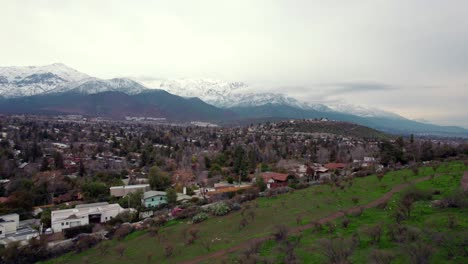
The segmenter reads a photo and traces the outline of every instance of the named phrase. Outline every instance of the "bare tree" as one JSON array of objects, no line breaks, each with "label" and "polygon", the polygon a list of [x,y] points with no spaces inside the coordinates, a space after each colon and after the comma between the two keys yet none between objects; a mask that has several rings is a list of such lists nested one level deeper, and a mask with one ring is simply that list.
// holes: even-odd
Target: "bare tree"
[{"label": "bare tree", "polygon": [[369,263],[376,264],[389,264],[394,260],[395,256],[392,252],[385,250],[374,249],[371,253],[369,257]]},{"label": "bare tree", "polygon": [[124,256],[126,249],[126,247],[122,244],[120,244],[116,246],[115,250],[119,257],[122,258]]},{"label": "bare tree", "polygon": [[319,252],[327,259],[327,263],[340,264],[345,264],[350,263],[349,257],[353,254],[356,245],[351,239],[337,238],[332,239],[322,239],[318,240],[317,245]]}]

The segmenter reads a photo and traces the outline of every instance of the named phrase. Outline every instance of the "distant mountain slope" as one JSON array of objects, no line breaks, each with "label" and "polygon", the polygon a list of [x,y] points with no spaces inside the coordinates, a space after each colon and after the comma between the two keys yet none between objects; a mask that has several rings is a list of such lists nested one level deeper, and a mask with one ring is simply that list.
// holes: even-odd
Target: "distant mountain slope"
[{"label": "distant mountain slope", "polygon": [[337,112],[309,110],[283,105],[266,104],[266,105],[251,107],[237,107],[229,108],[232,112],[236,113],[240,119],[271,118],[280,118],[305,119],[325,117],[334,120],[350,122],[373,128],[382,131],[395,134],[405,134],[432,135],[456,137],[463,137],[468,138],[468,130],[463,128],[453,126],[451,127],[422,123],[402,118],[380,117],[364,117],[343,113]]},{"label": "distant mountain slope", "polygon": [[43,93],[54,89],[58,86],[71,82],[89,78],[90,76],[75,70],[60,63],[43,66],[7,67],[0,67],[0,96],[9,98],[14,97],[29,96]]},{"label": "distant mountain slope", "polygon": [[0,112],[5,113],[78,113],[93,116],[100,115],[116,118],[121,118],[126,115],[159,116],[182,121],[201,120],[219,122],[224,124],[235,123],[242,123],[246,120],[289,119],[304,119],[326,117],[330,119],[350,122],[397,134],[407,134],[411,133],[429,135],[468,137],[468,129],[452,126],[441,126],[409,120],[398,115],[374,108],[338,103],[327,105],[304,102],[280,93],[261,92],[241,82],[230,82],[206,79],[158,80],[144,83],[150,87],[160,89],[149,89],[144,85],[127,78],[117,78],[105,80],[88,76],[62,64],[58,63],[44,66],[12,67],[0,67]]},{"label": "distant mountain slope", "polygon": [[48,93],[56,93],[71,92],[87,94],[95,94],[103,92],[110,92],[108,91],[120,92],[131,95],[137,94],[142,92],[148,89],[139,83],[135,81],[125,78],[117,78],[106,80],[95,78],[88,78],[77,81],[68,83],[61,85],[54,89],[47,92]]},{"label": "distant mountain slope", "polygon": [[152,90],[146,92],[132,95],[121,92],[108,91],[95,94],[80,93],[75,91],[37,95],[33,96],[7,99],[0,100],[0,112],[4,113],[15,114],[79,114],[87,116],[98,116],[118,119],[122,119],[128,116],[162,117],[175,121],[191,121],[195,120],[208,121],[214,121],[229,117],[233,115],[231,112],[214,107],[198,99],[188,99],[170,94],[164,91]]},{"label": "distant mountain slope", "polygon": [[391,138],[392,136],[371,128],[353,123],[340,121],[336,122],[330,121],[296,121],[294,122],[282,122],[277,125],[278,128],[282,128],[288,130],[292,132],[313,133],[326,133],[348,137],[366,138],[387,139]]}]

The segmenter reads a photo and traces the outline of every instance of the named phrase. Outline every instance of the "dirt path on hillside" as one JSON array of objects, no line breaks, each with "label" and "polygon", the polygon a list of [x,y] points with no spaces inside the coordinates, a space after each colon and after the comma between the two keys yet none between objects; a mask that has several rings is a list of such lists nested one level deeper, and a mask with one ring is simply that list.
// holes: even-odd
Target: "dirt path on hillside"
[{"label": "dirt path on hillside", "polygon": [[468,191],[468,171],[465,171],[461,181],[461,186],[464,191]]},{"label": "dirt path on hillside", "polygon": [[[430,179],[430,175],[425,177],[419,178],[409,182],[398,185],[394,187],[388,192],[379,198],[367,204],[354,207],[349,209],[336,212],[324,218],[319,219],[315,222],[322,224],[332,221],[338,218],[342,217],[346,214],[351,214],[359,211],[363,209],[367,209],[372,208],[384,203],[388,202],[394,193],[401,191],[410,185],[416,183],[424,181]],[[211,259],[223,257],[224,255],[238,251],[243,249],[254,243],[261,242],[268,240],[272,238],[272,236],[267,236],[265,237],[257,238],[249,240],[233,247],[221,250],[205,255],[194,258],[194,259],[185,261],[179,263],[186,264],[194,264]],[[314,222],[306,225],[301,226],[290,229],[290,233],[298,233],[303,231],[314,227]],[[462,184],[463,188],[468,188],[468,170],[464,175],[462,180]]]}]

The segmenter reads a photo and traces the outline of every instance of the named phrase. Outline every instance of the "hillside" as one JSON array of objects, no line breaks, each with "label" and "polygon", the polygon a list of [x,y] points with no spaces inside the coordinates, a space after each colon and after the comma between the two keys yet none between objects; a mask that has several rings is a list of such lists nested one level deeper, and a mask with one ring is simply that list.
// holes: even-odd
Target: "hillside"
[{"label": "hillside", "polygon": [[161,117],[176,121],[183,121],[202,120],[207,121],[224,119],[232,115],[229,111],[218,109],[213,106],[207,104],[200,100],[183,98],[160,90],[149,90],[149,91],[132,95],[121,92],[110,91],[93,94],[86,94],[73,91],[64,93],[55,93],[25,97],[6,99],[0,100],[0,112],[10,114],[42,114],[47,115],[70,114],[78,114],[91,117],[104,117],[116,119],[123,119],[127,116]]},{"label": "hillside", "polygon": [[[422,167],[416,175],[409,170],[389,172],[380,180],[374,175],[355,179],[342,190],[326,185],[316,186],[277,196],[260,198],[242,205],[244,210],[235,211],[221,217],[211,217],[199,224],[192,224],[187,220],[179,220],[171,221],[159,228],[157,234],[145,231],[138,231],[121,240],[104,241],[102,245],[80,253],[71,253],[45,263],[122,263],[143,262],[149,259],[165,263],[232,263],[245,261],[247,251],[251,252],[250,257],[256,257],[257,261],[268,260],[273,263],[284,262],[286,241],[299,241],[291,250],[295,258],[303,263],[322,263],[326,260],[321,254],[322,250],[309,250],[317,247],[323,239],[343,238],[351,239],[355,233],[360,236],[359,245],[352,250],[348,259],[352,259],[354,263],[367,263],[372,250],[378,248],[388,249],[397,263],[409,263],[410,254],[405,250],[406,245],[411,247],[438,232],[453,238],[444,244],[431,243],[431,259],[436,263],[452,258],[452,263],[465,263],[467,258],[462,251],[460,238],[468,224],[466,209],[431,207],[431,200],[449,197],[459,188],[463,171],[468,169],[462,162],[443,163],[435,172],[432,167]],[[410,218],[401,222],[401,226],[418,234],[406,244],[394,242],[387,232],[392,229],[395,204],[410,185],[413,183],[425,193],[436,188],[439,192],[428,199],[416,201]],[[380,223],[384,229],[378,244],[373,243],[366,230]],[[187,244],[184,234],[196,229],[199,235],[194,243]],[[451,229],[447,225],[447,218],[451,215],[456,218],[456,223]],[[279,224],[284,226],[283,236],[275,240]],[[349,224],[343,227],[343,211],[348,211]],[[380,209],[375,207],[386,200],[389,206]],[[168,245],[173,249],[171,256],[166,254]],[[122,248],[122,257],[112,252]],[[245,217],[248,223],[243,227],[239,225]],[[438,173],[438,178],[431,180],[429,176]],[[361,207],[366,209],[361,212]]]},{"label": "hillside", "polygon": [[293,122],[282,122],[277,125],[277,128],[283,129],[294,132],[309,133],[327,133],[346,137],[367,138],[387,139],[392,137],[389,135],[374,129],[356,124],[347,122],[335,121],[302,121],[298,120]]},{"label": "hillside", "polygon": [[[457,126],[442,126],[414,121],[376,108],[351,105],[342,102],[329,105],[302,101],[282,93],[261,90],[242,82],[231,82],[208,79],[192,79],[147,81],[143,84],[127,78],[99,79],[80,72],[60,63],[50,65],[18,67],[0,67],[0,96],[1,102],[0,109],[1,113],[39,113],[43,114],[76,113],[93,116],[100,115],[119,119],[126,115],[154,116],[171,118],[175,120],[192,121],[204,120],[228,125],[241,123],[246,120],[265,119],[305,119],[326,117],[328,119],[355,123],[389,133],[400,134],[430,135],[468,138],[468,130]],[[84,96],[78,98],[76,94],[89,95],[106,92],[118,92],[132,96],[122,109],[102,102],[94,106],[89,104],[100,101]],[[46,100],[54,100],[58,98],[72,103],[61,106],[59,102],[54,102],[49,106]],[[79,107],[74,100],[82,100],[86,107]],[[32,105],[22,104],[28,100]],[[27,96],[37,96],[28,99]],[[75,94],[69,98],[71,93]]]}]

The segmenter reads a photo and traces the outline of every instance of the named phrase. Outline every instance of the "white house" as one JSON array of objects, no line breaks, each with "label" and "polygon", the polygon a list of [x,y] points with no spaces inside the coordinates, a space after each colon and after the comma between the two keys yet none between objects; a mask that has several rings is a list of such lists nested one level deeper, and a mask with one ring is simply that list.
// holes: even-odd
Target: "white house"
[{"label": "white house", "polygon": [[6,215],[0,216],[0,238],[4,238],[7,234],[10,234],[16,232],[16,231],[19,226],[19,215],[17,214],[10,214]]},{"label": "white house", "polygon": [[19,214],[9,214],[7,215],[0,216],[0,244],[6,245],[7,244],[14,241],[23,241],[28,240],[39,235],[38,231],[32,228],[26,223],[28,221],[19,222]]},{"label": "white house", "polygon": [[97,203],[77,205],[74,209],[57,210],[51,212],[51,226],[54,232],[60,232],[64,229],[72,227],[86,225],[90,223],[103,223],[108,221],[119,214],[125,211],[119,204],[110,204],[106,202],[101,203]]}]

